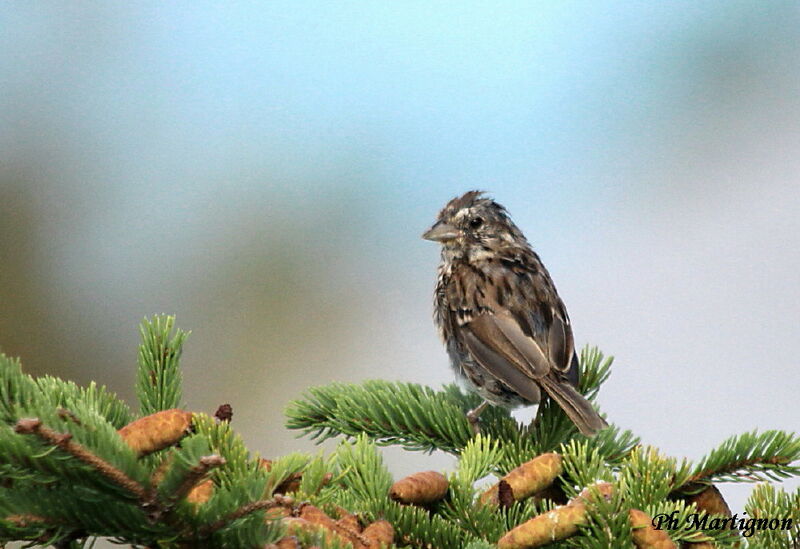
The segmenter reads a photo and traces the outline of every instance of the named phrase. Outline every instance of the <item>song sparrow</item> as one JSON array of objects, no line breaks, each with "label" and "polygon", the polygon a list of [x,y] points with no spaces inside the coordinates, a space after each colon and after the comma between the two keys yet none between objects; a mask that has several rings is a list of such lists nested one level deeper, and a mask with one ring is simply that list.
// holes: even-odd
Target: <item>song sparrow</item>
[{"label": "song sparrow", "polygon": [[435,292],[435,320],[455,371],[466,380],[485,401],[467,415],[476,430],[479,415],[489,403],[509,408],[540,403],[540,388],[560,406],[584,435],[591,436],[607,425],[592,406],[576,389],[579,370],[569,318],[548,272],[522,233],[510,219],[505,208],[478,191],[471,191],[452,200],[442,209],[436,222],[422,237],[442,244],[442,260]]}]

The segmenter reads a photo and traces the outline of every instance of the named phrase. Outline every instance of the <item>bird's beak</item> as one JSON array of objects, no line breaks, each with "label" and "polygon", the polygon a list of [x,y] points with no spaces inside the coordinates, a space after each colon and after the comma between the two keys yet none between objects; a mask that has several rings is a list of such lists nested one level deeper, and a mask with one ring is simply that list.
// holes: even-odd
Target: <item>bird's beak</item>
[{"label": "bird's beak", "polygon": [[422,238],[430,241],[441,242],[454,239],[459,236],[459,232],[457,228],[444,222],[439,221],[432,227],[422,235]]}]

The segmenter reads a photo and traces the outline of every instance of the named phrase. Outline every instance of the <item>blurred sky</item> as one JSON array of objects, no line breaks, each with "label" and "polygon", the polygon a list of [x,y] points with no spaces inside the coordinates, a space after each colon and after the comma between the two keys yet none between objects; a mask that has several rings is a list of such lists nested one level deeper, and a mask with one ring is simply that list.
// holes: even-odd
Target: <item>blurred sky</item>
[{"label": "blurred sky", "polygon": [[[231,3],[3,3],[0,11],[0,349],[21,357],[28,372],[58,374],[84,383],[96,378],[132,402],[138,321],[157,312],[177,313],[179,326],[193,330],[184,356],[187,404],[212,413],[223,401],[233,404],[235,424],[252,448],[270,456],[314,447],[283,428],[283,407],[306,388],[335,380],[398,379],[438,385],[452,378],[429,316],[439,250],[418,238],[447,199],[473,187],[489,190],[506,207],[542,255],[569,309],[579,344],[592,343],[618,359],[599,401],[612,420],[670,454],[697,458],[729,435],[756,428],[796,430],[800,420],[796,353],[800,307],[800,9],[795,2],[674,2],[403,3],[311,2]],[[399,450],[385,452],[395,473],[453,466],[445,456],[403,458]],[[722,488],[734,509],[741,510],[750,487]]]}]

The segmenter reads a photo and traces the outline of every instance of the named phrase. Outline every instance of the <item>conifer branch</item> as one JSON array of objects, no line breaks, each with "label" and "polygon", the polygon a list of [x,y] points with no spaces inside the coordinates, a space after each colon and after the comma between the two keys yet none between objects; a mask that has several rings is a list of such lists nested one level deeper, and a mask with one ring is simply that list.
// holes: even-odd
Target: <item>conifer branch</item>
[{"label": "conifer branch", "polygon": [[[437,391],[417,384],[379,381],[314,388],[287,409],[288,425],[320,439],[341,435],[346,437],[330,455],[288,454],[270,461],[254,457],[230,424],[231,408],[223,405],[215,417],[176,408],[181,402],[179,358],[185,333],[175,329],[173,317],[159,317],[143,322],[137,391],[145,417],[137,419],[115,395],[93,384],[85,388],[51,377],[34,378],[21,372],[19,362],[0,355],[0,543],[17,540],[77,548],[94,535],[155,549],[249,547],[322,547],[329,549],[386,547],[484,549],[526,546],[531,539],[553,549],[667,545],[711,542],[720,549],[758,549],[798,545],[800,527],[758,532],[750,539],[709,525],[690,532],[683,527],[692,516],[724,518],[731,512],[711,482],[782,478],[800,474],[800,438],[778,431],[746,433],[729,439],[694,466],[640,445],[638,437],[613,425],[589,439],[579,434],[559,407],[545,399],[534,422],[521,426],[503,408],[489,408],[481,418],[481,434],[475,437],[464,414],[481,400],[450,385]],[[423,471],[394,483],[377,445],[398,444],[410,450],[444,450],[459,457],[455,472]],[[789,494],[768,484],[755,487],[746,509],[752,518],[797,519],[800,491]],[[593,401],[612,364],[595,348],[581,351],[581,392]],[[651,518],[670,515],[677,522],[659,530],[649,527]],[[502,477],[491,489],[486,475]]]},{"label": "conifer branch", "polygon": [[771,430],[760,434],[756,431],[730,437],[698,463],[693,472],[678,489],[698,483],[714,481],[745,482],[755,482],[770,479],[779,480],[800,474],[800,457],[800,438],[792,433]]},{"label": "conifer branch", "polygon": [[341,434],[351,437],[366,434],[380,445],[398,444],[409,450],[431,451],[437,449],[457,454],[466,444],[473,434],[464,413],[469,409],[465,398],[453,398],[457,394],[451,389],[438,392],[417,384],[372,380],[359,384],[335,384],[309,389],[305,399],[292,402],[286,410],[287,426],[291,429],[299,429],[321,441]]},{"label": "conifer branch", "polygon": [[141,502],[145,502],[148,496],[144,487],[120,470],[72,440],[73,435],[58,433],[44,426],[38,418],[18,420],[14,429],[16,433],[36,436],[46,443],[58,448],[94,469],[101,475],[132,495]]},{"label": "conifer branch", "polygon": [[[474,434],[464,414],[482,401],[477,395],[464,393],[455,385],[448,385],[437,391],[417,384],[372,380],[359,384],[334,384],[309,389],[304,398],[290,403],[286,411],[288,429],[298,429],[320,441],[339,435],[350,437],[366,434],[379,445],[398,444],[408,450],[440,450],[459,455]],[[497,472],[504,473],[521,463],[542,453],[556,451],[561,444],[581,435],[563,411],[548,398],[540,403],[536,419],[532,424],[523,427],[514,420],[508,411],[498,407],[490,407],[481,415],[481,431],[496,439],[508,451]],[[609,376],[612,358],[606,358],[599,350],[587,346],[581,352],[581,376],[580,391],[590,399],[594,399],[600,386]],[[632,433],[612,426],[593,439],[610,459],[622,459],[639,441]]]},{"label": "conifer branch", "polygon": [[254,501],[243,505],[224,517],[203,528],[202,531],[202,537],[209,537],[215,532],[235,521],[260,510],[265,510],[281,506],[282,504],[278,502],[274,499]]},{"label": "conifer branch", "polygon": [[53,536],[50,532],[61,526],[57,524],[45,517],[29,513],[21,513],[6,516],[0,520],[0,534],[4,529],[13,533],[17,539],[27,539],[39,541],[46,544]]},{"label": "conifer branch", "polygon": [[189,334],[179,329],[173,332],[175,316],[154,316],[151,320],[145,319],[140,326],[142,342],[139,347],[137,383],[136,387],[143,415],[148,415],[159,411],[180,407],[182,395],[179,364],[183,343]]},{"label": "conifer branch", "polygon": [[184,475],[183,481],[179,484],[172,497],[173,501],[181,500],[214,468],[224,465],[226,461],[223,457],[215,454],[207,456],[200,457],[199,463],[187,471]]},{"label": "conifer branch", "polygon": [[18,419],[27,415],[37,415],[37,409],[46,409],[51,411],[57,408],[68,410],[73,414],[76,407],[92,410],[117,429],[133,420],[133,416],[127,405],[104,387],[92,382],[86,387],[81,387],[74,383],[49,376],[35,378],[22,372],[20,360],[0,353],[0,421],[12,424]]},{"label": "conifer branch", "polygon": [[792,518],[792,527],[784,531],[776,530],[768,530],[761,532],[761,541],[764,547],[782,547],[793,548],[800,547],[800,488],[796,489],[793,493],[789,493],[782,489],[778,489],[773,484],[758,484],[752,492],[745,506],[746,511],[750,517],[764,519],[778,518],[783,519]]}]

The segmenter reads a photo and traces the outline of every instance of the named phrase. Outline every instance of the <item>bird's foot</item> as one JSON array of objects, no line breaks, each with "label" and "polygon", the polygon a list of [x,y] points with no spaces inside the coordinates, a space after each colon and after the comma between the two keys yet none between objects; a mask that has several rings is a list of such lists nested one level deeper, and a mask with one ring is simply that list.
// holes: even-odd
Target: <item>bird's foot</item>
[{"label": "bird's foot", "polygon": [[471,427],[474,434],[477,435],[481,433],[480,426],[480,419],[478,415],[474,413],[474,410],[470,410],[466,415]]},{"label": "bird's foot", "polygon": [[480,405],[466,413],[466,416],[475,435],[480,434],[480,420],[479,416],[488,405],[488,401],[483,401]]}]

